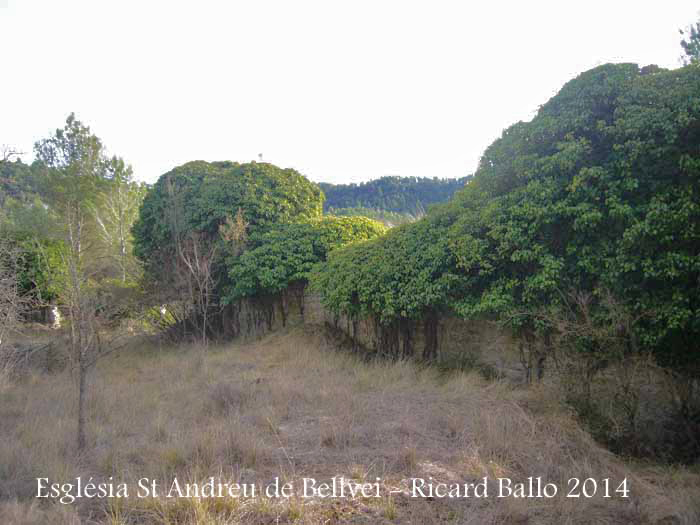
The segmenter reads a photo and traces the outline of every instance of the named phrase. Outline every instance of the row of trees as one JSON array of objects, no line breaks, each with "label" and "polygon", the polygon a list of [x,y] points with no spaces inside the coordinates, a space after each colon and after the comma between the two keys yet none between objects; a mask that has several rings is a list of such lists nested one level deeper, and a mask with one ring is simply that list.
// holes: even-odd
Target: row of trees
[{"label": "row of trees", "polygon": [[475,177],[450,203],[437,208],[422,221],[395,229],[381,240],[335,253],[315,277],[329,307],[355,314],[372,314],[387,320],[400,317],[423,317],[429,310],[449,308],[467,317],[495,314],[526,330],[537,330],[535,319],[523,314],[558,302],[562,289],[610,289],[642,311],[654,311],[654,320],[639,324],[641,342],[663,354],[664,361],[684,369],[697,358],[692,341],[697,329],[697,306],[693,299],[697,289],[698,124],[700,101],[694,94],[700,85],[700,70],[692,66],[671,72],[627,64],[601,66],[568,83],[557,96],[544,105],[532,122],[515,124],[487,149]]},{"label": "row of trees", "polygon": [[245,297],[274,295],[291,285],[304,286],[312,266],[325,260],[329,252],[339,246],[380,235],[385,230],[381,224],[362,217],[348,218],[322,217],[323,194],[319,187],[292,169],[281,169],[268,163],[192,162],[176,168],[160,177],[146,197],[134,228],[136,256],[144,263],[147,279],[160,293],[149,294],[160,303],[167,304],[177,320],[176,326],[181,336],[196,334],[204,345],[214,333],[213,321],[225,306]]},{"label": "row of trees", "polygon": [[[542,364],[556,347],[574,349],[593,376],[616,360],[649,354],[683,385],[677,408],[688,424],[686,438],[692,441],[695,410],[691,405],[700,371],[700,201],[700,68],[692,65],[673,71],[622,64],[601,66],[576,77],[540,109],[533,121],[513,125],[485,151],[475,176],[448,204],[436,207],[422,221],[395,229],[380,239],[331,253],[327,265],[319,266],[311,279],[329,309],[355,316],[373,316],[386,327],[401,326],[405,319],[426,320],[449,311],[465,318],[494,318],[512,329],[522,342],[525,363],[533,368],[533,378],[541,374]],[[435,353],[426,347],[426,358]]]}]

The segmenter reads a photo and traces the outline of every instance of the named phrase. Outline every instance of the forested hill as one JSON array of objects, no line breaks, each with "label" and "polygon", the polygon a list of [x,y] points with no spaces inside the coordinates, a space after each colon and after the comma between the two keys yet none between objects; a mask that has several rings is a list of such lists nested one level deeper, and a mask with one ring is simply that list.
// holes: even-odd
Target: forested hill
[{"label": "forested hill", "polygon": [[0,207],[4,206],[8,198],[23,201],[32,200],[36,194],[34,180],[34,174],[31,167],[18,159],[15,160],[5,159],[0,161]]},{"label": "forested hill", "polygon": [[332,212],[339,209],[356,208],[364,208],[419,216],[423,215],[430,205],[443,202],[449,200],[455,192],[464,186],[467,177],[455,179],[445,179],[422,177],[410,177],[386,176],[378,179],[358,184],[341,184],[319,183],[326,196],[324,211]]}]

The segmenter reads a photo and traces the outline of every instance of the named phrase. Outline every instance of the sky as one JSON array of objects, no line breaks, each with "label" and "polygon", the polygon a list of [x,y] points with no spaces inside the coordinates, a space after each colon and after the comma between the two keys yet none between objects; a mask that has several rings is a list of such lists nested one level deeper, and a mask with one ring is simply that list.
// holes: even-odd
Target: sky
[{"label": "sky", "polygon": [[548,1],[238,0],[218,1],[0,0],[0,47],[2,59],[0,86],[0,143],[28,152],[22,159],[31,161],[33,143],[60,128],[71,111],[101,138],[111,154],[119,155],[132,165],[137,179],[153,182],[171,168],[191,160],[262,160],[295,169],[313,180],[338,183],[359,182],[387,175],[458,177],[474,172],[483,151],[510,124],[532,118],[538,109],[568,81],[585,70],[609,62],[631,62],[677,68],[681,53],[679,29],[699,19],[699,1]]}]

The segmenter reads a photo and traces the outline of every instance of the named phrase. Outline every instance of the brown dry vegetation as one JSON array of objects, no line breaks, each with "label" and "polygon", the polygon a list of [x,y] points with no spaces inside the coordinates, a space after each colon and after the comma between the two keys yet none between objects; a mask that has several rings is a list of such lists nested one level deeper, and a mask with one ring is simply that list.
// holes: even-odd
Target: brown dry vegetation
[{"label": "brown dry vegetation", "polygon": [[[306,327],[280,332],[253,343],[239,343],[205,350],[197,347],[166,348],[139,338],[126,350],[101,362],[90,377],[86,455],[74,457],[76,399],[75,386],[68,371],[51,375],[34,373],[20,381],[5,384],[0,394],[0,524],[61,523],[161,524],[290,523],[558,523],[700,523],[700,475],[695,470],[626,464],[594,443],[559,402],[560,395],[550,387],[518,388],[471,373],[447,374],[409,362],[362,362],[350,353],[334,351],[335,345],[325,333]],[[377,499],[175,499],[81,500],[69,506],[36,499],[36,477],[48,477],[53,482],[70,481],[77,476],[116,479],[134,485],[137,478],[201,480],[211,477],[264,485],[276,476],[294,482],[305,476],[326,480],[334,476],[374,481],[378,476],[387,488],[402,488],[412,476],[456,483],[505,476],[518,480],[537,475],[564,488],[569,477],[629,479],[630,497],[579,499],[496,499],[493,491],[488,499],[414,499],[398,494]]]}]

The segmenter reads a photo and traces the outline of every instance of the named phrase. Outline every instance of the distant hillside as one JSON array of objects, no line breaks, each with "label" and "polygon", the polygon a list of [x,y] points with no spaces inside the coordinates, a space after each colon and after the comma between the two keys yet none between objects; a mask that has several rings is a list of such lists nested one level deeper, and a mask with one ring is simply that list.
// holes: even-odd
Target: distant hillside
[{"label": "distant hillside", "polygon": [[20,201],[30,201],[36,196],[35,177],[31,166],[24,163],[19,159],[14,160],[0,160],[0,207],[5,205],[6,199],[11,198]]},{"label": "distant hillside", "polygon": [[333,215],[339,217],[364,217],[376,220],[391,228],[400,225],[413,222],[420,218],[422,214],[413,214],[406,212],[401,212],[389,211],[381,209],[360,207],[340,208],[331,208],[326,209],[326,215]]},{"label": "distant hillside", "polygon": [[440,178],[387,176],[374,180],[358,184],[354,183],[337,185],[328,183],[319,183],[326,196],[324,211],[331,212],[349,208],[362,208],[392,212],[415,217],[422,216],[430,205],[447,201],[459,189],[464,186],[467,177],[456,179],[438,179]]}]

